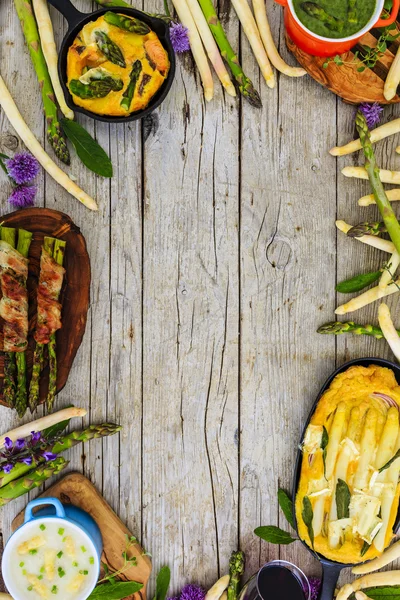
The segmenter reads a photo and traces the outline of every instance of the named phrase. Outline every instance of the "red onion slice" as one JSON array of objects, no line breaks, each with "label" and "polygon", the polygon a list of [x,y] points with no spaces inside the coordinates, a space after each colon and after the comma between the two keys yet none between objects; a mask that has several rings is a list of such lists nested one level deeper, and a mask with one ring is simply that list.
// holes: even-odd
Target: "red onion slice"
[{"label": "red onion slice", "polygon": [[375,392],[371,394],[371,398],[378,399],[382,400],[388,408],[389,407],[395,407],[399,410],[399,406],[395,400],[389,396],[385,394],[377,392]]}]

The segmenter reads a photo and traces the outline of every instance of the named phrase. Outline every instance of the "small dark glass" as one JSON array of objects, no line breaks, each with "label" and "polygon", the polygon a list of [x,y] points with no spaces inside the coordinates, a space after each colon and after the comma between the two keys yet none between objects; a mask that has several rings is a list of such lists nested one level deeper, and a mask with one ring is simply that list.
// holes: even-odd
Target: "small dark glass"
[{"label": "small dark glass", "polygon": [[266,564],[246,583],[239,597],[239,600],[310,600],[310,588],[308,580],[304,573],[294,565],[285,561],[276,560]]}]

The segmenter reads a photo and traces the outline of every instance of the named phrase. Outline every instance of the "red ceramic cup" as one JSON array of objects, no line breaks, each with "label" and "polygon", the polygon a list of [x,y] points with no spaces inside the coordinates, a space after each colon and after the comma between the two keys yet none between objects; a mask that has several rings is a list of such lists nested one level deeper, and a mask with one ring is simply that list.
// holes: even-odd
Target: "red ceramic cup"
[{"label": "red ceramic cup", "polygon": [[384,7],[384,0],[378,0],[376,8],[370,20],[365,27],[353,35],[345,38],[338,38],[334,39],[320,36],[314,33],[302,24],[295,12],[293,5],[293,0],[274,0],[279,4],[285,7],[284,16],[285,25],[288,35],[299,48],[309,54],[317,56],[332,56],[349,51],[364,34],[374,27],[385,27],[391,24],[396,20],[399,10],[400,0],[393,0],[393,6],[389,18],[385,19],[381,19],[381,14]]}]

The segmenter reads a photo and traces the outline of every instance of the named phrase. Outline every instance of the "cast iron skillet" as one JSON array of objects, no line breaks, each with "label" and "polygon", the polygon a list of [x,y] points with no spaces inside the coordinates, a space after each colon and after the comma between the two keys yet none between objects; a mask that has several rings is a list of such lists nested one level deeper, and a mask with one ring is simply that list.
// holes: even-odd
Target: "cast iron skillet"
[{"label": "cast iron skillet", "polygon": [[[145,117],[161,104],[170,90],[175,74],[175,56],[170,39],[168,25],[160,19],[148,15],[135,9],[122,7],[106,8],[90,13],[83,13],[77,10],[69,0],[49,0],[50,4],[59,10],[68,22],[68,30],[62,42],[59,55],[58,64],[59,75],[65,96],[67,105],[73,110],[84,114],[96,120],[112,123],[124,123],[137,120]],[[88,22],[93,21],[103,14],[109,11],[121,13],[141,20],[147,24],[157,35],[168,54],[170,62],[170,69],[168,75],[163,84],[145,109],[132,113],[126,117],[117,117],[98,115],[74,104],[72,97],[67,86],[67,54],[77,35]]]},{"label": "cast iron skillet", "polygon": [[[330,560],[312,550],[303,540],[303,545],[319,560],[322,566],[323,574],[322,589],[320,593],[319,600],[332,600],[334,595],[336,584],[342,569],[355,566],[351,564],[343,564]],[[367,367],[372,364],[382,367],[386,367],[392,369],[400,386],[400,365],[396,364],[384,359],[374,358],[361,358],[346,363],[339,368],[328,378],[317,397],[308,418],[302,436],[301,441],[302,443],[307,428],[318,403],[322,395],[329,387],[334,378],[339,374],[345,371],[352,366],[359,365]],[[293,497],[294,519],[297,530],[297,525],[295,505],[296,494],[300,480],[302,457],[302,452],[299,448],[296,461],[293,486]],[[400,524],[400,506],[394,526],[394,532],[397,532]]]}]

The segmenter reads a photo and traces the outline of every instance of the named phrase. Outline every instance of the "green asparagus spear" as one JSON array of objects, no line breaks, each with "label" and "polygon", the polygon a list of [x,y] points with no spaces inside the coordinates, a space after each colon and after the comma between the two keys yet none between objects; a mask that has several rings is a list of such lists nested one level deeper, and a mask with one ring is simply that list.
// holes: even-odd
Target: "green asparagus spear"
[{"label": "green asparagus spear", "polygon": [[229,564],[229,570],[230,580],[228,585],[227,592],[228,600],[237,600],[240,582],[240,579],[243,574],[245,565],[245,559],[244,554],[241,550],[232,552]]},{"label": "green asparagus spear", "polygon": [[[92,425],[83,430],[70,433],[63,436],[58,440],[48,446],[46,450],[54,454],[59,454],[73,447],[79,443],[84,443],[94,439],[100,438],[113,435],[122,429],[122,427],[114,424],[105,423],[98,425]],[[45,461],[44,457],[37,456],[37,458],[33,458],[32,464],[28,465],[22,462],[16,463],[12,470],[8,474],[0,469],[0,488],[4,487],[12,481],[21,477],[37,466]]]},{"label": "green asparagus spear", "polygon": [[[352,321],[342,322],[337,322],[334,321],[326,323],[318,328],[317,332],[321,334],[330,334],[339,335],[347,333],[351,333],[357,335],[364,335],[374,337],[377,339],[380,339],[384,337],[381,328],[371,325],[365,325],[356,324]],[[400,337],[400,330],[397,331]]]},{"label": "green asparagus spear", "polygon": [[323,7],[313,2],[303,2],[300,6],[305,13],[323,23],[326,27],[332,31],[340,32],[343,29],[344,23],[343,21],[331,15],[325,11]]},{"label": "green asparagus spear", "polygon": [[371,235],[376,236],[387,231],[385,224],[382,222],[364,222],[359,224],[352,227],[347,233],[347,237],[360,237],[364,235]]},{"label": "green asparagus spear", "polygon": [[24,476],[12,481],[8,484],[0,489],[0,506],[3,506],[12,500],[19,497],[40,486],[44,482],[52,476],[61,472],[69,463],[63,458],[61,457],[42,465],[30,471]]},{"label": "green asparagus spear", "polygon": [[347,280],[341,282],[337,284],[335,288],[337,292],[344,293],[352,293],[360,291],[366,287],[370,285],[376,281],[380,278],[382,274],[382,270],[379,271],[357,275]]},{"label": "green asparagus spear", "polygon": [[348,22],[357,24],[358,22],[357,7],[356,8],[357,0],[349,0],[348,5]]},{"label": "green asparagus spear", "polygon": [[94,79],[87,84],[82,83],[80,80],[76,79],[70,80],[69,86],[71,93],[83,99],[100,98],[107,96],[112,91],[120,91],[123,86],[123,80],[111,77],[107,77],[102,79]]},{"label": "green asparagus spear", "polygon": [[[15,407],[16,391],[16,375],[17,371],[15,353],[13,352],[5,352],[4,379],[3,399],[11,407]],[[6,242],[15,249],[16,243],[16,229],[14,228],[1,227],[1,240]]]},{"label": "green asparagus spear", "polygon": [[120,105],[127,111],[129,111],[133,98],[137,82],[139,78],[140,74],[142,70],[142,64],[140,60],[136,60],[132,67],[129,84],[124,92]]},{"label": "green asparagus spear", "polygon": [[123,15],[118,14],[114,12],[108,12],[104,14],[104,19],[106,22],[119,28],[140,35],[144,35],[148,34],[151,30],[146,23],[137,19]]},{"label": "green asparagus spear", "polygon": [[123,68],[126,68],[126,63],[122,52],[118,45],[110,39],[108,35],[104,31],[96,30],[94,35],[98,47],[101,52],[113,63]]},{"label": "green asparagus spear", "polygon": [[[52,333],[48,346],[49,362],[49,388],[46,403],[47,409],[50,413],[52,409],[57,389],[57,367],[56,344],[56,334]],[[54,244],[53,259],[60,265],[64,264],[63,263],[65,252],[66,242],[61,240],[56,239]]]},{"label": "green asparagus spear", "polygon": [[[30,383],[29,396],[28,402],[31,413],[32,413],[36,410],[39,400],[39,392],[40,376],[43,369],[44,359],[44,344],[36,343],[33,360],[32,374]],[[55,238],[44,236],[43,249],[51,256],[53,255],[55,243]]]},{"label": "green asparagus spear", "polygon": [[356,125],[366,160],[365,166],[374,195],[376,203],[381,213],[384,222],[390,237],[397,251],[400,252],[400,225],[388,199],[385,191],[379,176],[379,169],[376,163],[376,159],[371,141],[370,132],[365,117],[361,111],[357,111]]},{"label": "green asparagus spear", "polygon": [[[17,390],[15,407],[20,418],[25,414],[28,402],[27,397],[26,368],[26,354],[24,349],[24,351],[16,353],[17,377]],[[17,249],[19,253],[27,259],[32,238],[32,233],[20,228],[18,231],[18,240]]]},{"label": "green asparagus spear", "polygon": [[32,5],[32,0],[14,0],[16,10],[22,26],[23,31],[30,54],[38,79],[41,92],[47,127],[47,137],[55,152],[58,158],[66,164],[70,165],[70,157],[66,142],[63,136],[58,117],[54,91],[49,74],[43,53],[37,26]]}]

